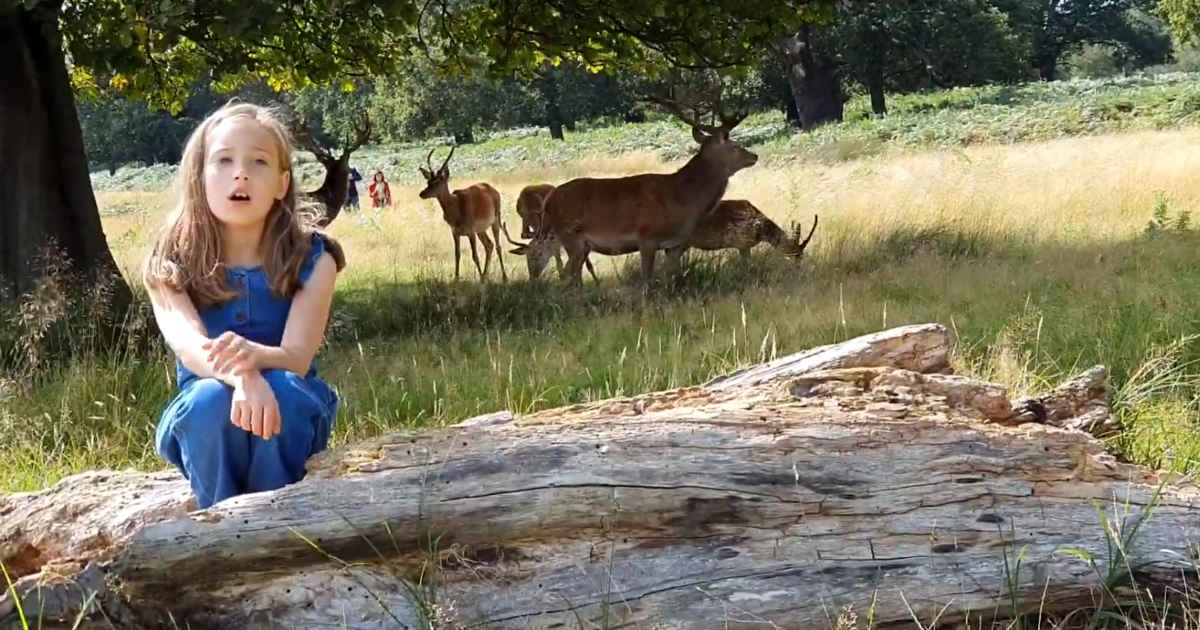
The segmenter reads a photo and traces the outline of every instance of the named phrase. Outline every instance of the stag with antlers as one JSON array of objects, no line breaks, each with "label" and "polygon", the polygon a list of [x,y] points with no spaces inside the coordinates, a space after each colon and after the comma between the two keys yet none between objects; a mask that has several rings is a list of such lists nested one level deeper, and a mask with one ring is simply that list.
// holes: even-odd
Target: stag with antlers
[{"label": "stag with antlers", "polygon": [[712,113],[722,121],[719,125],[702,124],[697,106],[689,116],[672,97],[651,99],[691,126],[694,140],[700,145],[699,152],[677,171],[669,174],[643,174],[619,178],[581,178],[572,180],[556,188],[546,201],[540,229],[524,249],[532,276],[539,275],[560,243],[567,252],[568,260],[564,274],[569,283],[580,286],[583,266],[590,252],[617,255],[640,252],[643,282],[649,284],[653,276],[655,253],[665,249],[668,271],[672,276],[679,271],[681,256],[688,246],[692,232],[702,217],[715,207],[725,192],[730,177],[740,170],[756,163],[758,157],[730,138],[730,132],[745,116],[728,116],[721,110],[719,92]]},{"label": "stag with antlers", "polygon": [[303,194],[324,207],[324,214],[317,223],[323,227],[328,225],[337,217],[347,200],[350,184],[350,169],[349,162],[351,154],[370,140],[372,129],[368,115],[364,112],[359,117],[354,126],[353,139],[348,139],[340,156],[335,156],[332,149],[324,146],[316,140],[309,123],[304,120],[295,121],[293,128],[293,136],[300,145],[313,154],[326,170],[326,175],[322,184],[318,189]]},{"label": "stag with antlers", "polygon": [[816,229],[818,218],[814,215],[814,222],[807,236],[801,240],[803,233],[800,223],[792,223],[790,235],[747,200],[722,200],[713,211],[702,218],[695,228],[689,241],[689,247],[710,251],[737,248],[743,259],[748,258],[751,249],[760,243],[767,243],[786,256],[797,260],[801,258]]},{"label": "stag with antlers", "polygon": [[[507,282],[507,275],[500,246],[501,214],[501,200],[499,192],[487,183],[478,183],[452,192],[449,188],[450,173],[448,164],[457,146],[452,149],[439,168],[435,170],[430,160],[434,152],[432,148],[426,158],[426,167],[418,167],[428,185],[418,194],[421,199],[436,198],[442,209],[444,220],[450,227],[454,241],[455,263],[455,281],[460,278],[461,237],[466,236],[470,244],[472,257],[482,280],[486,280],[494,248],[499,262],[503,280]],[[476,244],[476,238],[482,242],[485,253],[485,261],[481,267]],[[492,233],[492,240],[486,233],[490,229]]]}]

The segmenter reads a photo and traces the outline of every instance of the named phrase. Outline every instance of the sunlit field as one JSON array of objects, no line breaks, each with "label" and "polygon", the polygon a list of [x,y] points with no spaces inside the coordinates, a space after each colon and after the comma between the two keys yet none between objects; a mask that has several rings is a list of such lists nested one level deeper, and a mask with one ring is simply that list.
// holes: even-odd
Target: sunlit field
[{"label": "sunlit field", "polygon": [[[636,281],[637,260],[593,255],[603,282],[572,292],[556,281],[528,283],[523,259],[505,252],[506,284],[494,260],[488,283],[480,283],[464,240],[461,282],[454,283],[453,244],[436,202],[419,200],[414,158],[423,159],[425,147],[416,147],[393,161],[385,146],[364,151],[363,166],[388,166],[395,207],[343,213],[329,230],[346,248],[349,265],[339,279],[331,328],[318,368],[344,398],[333,441],[341,443],[395,429],[437,425],[504,408],[518,412],[697,383],[747,364],[907,322],[941,322],[959,335],[957,370],[1008,385],[1014,395],[1037,393],[1098,362],[1109,366],[1124,431],[1112,444],[1114,451],[1148,465],[1188,470],[1200,463],[1196,405],[1197,351],[1190,335],[1200,331],[1197,237],[1189,213],[1200,197],[1200,128],[1182,127],[1015,143],[889,148],[827,160],[779,139],[751,145],[764,159],[732,178],[726,198],[747,198],[780,224],[821,222],[804,261],[794,264],[761,245],[749,262],[729,254],[693,254],[684,278],[646,293]],[[173,389],[172,359],[157,341],[113,354],[82,353],[57,365],[26,365],[0,384],[0,490],[34,489],[89,468],[162,468],[150,444],[156,416]],[[520,231],[514,203],[521,186],[581,176],[670,171],[683,163],[673,151],[640,150],[546,161],[484,158],[506,146],[501,138],[460,152],[452,166],[452,187],[485,180],[500,189],[510,233]],[[98,192],[106,234],[127,276],[132,279],[173,199],[169,188]],[[303,168],[303,188],[316,188],[315,170]],[[600,130],[577,135],[568,142],[595,143]],[[676,145],[687,134],[677,126],[668,135]]]}]

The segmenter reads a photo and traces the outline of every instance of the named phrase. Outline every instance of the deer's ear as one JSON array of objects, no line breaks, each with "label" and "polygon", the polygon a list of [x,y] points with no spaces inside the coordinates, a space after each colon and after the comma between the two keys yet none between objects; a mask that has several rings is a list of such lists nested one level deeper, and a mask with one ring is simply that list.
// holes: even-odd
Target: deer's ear
[{"label": "deer's ear", "polygon": [[708,140],[710,136],[705,133],[698,127],[693,126],[692,131],[693,137],[696,142],[702,144]]}]

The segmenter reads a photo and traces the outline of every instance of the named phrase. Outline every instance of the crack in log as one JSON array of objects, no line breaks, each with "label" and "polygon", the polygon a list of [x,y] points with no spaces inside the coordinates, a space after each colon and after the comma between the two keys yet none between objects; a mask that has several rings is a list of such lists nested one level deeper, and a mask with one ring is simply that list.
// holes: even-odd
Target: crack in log
[{"label": "crack in log", "polygon": [[497,497],[506,495],[564,489],[619,489],[642,490],[697,490],[708,491],[729,496],[743,495],[774,500],[781,503],[796,504],[805,504],[810,502],[790,500],[767,493],[760,493],[747,490],[683,484],[679,485],[658,485],[636,484],[602,483],[582,483],[578,484],[555,484],[522,488],[508,489],[474,495],[461,495],[442,497],[439,502],[446,503],[455,501]]}]

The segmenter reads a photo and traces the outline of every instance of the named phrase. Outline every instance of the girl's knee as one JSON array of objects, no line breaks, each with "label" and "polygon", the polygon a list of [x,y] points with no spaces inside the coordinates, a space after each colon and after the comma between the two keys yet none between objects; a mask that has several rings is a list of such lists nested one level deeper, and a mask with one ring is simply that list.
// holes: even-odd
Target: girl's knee
[{"label": "girl's knee", "polygon": [[161,456],[180,467],[184,466],[186,457],[193,459],[214,449],[221,449],[235,443],[242,431],[230,423],[230,411],[232,403],[232,389],[217,379],[206,378],[197,380],[188,385],[166,412],[156,432],[156,450]]},{"label": "girl's knee", "polygon": [[232,404],[232,389],[216,378],[204,378],[193,382],[183,393],[180,407],[177,418],[177,430],[200,424],[207,425],[215,421],[228,420]]},{"label": "girl's knee", "polygon": [[229,408],[232,400],[232,388],[216,378],[205,378],[196,380],[186,391],[193,402],[193,407],[206,408]]}]

